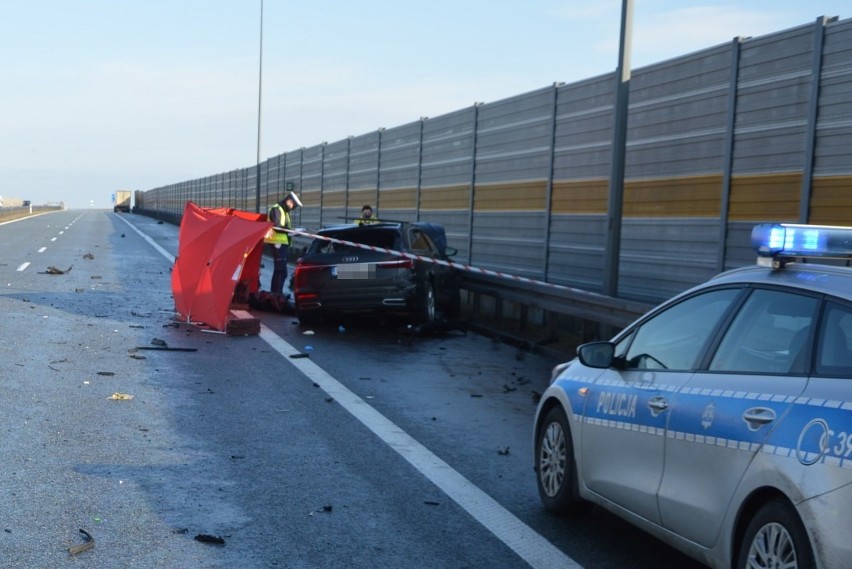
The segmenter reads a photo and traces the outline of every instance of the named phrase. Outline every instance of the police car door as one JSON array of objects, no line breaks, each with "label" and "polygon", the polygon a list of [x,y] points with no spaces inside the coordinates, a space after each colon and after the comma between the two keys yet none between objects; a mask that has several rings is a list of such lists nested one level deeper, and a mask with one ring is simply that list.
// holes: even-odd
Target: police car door
[{"label": "police car door", "polygon": [[704,546],[710,546],[715,542],[732,497],[746,469],[763,442],[790,409],[793,402],[803,391],[807,383],[806,358],[814,321],[820,301],[817,297],[774,289],[756,289],[747,297],[722,338],[704,371],[696,373],[676,396],[671,407],[666,443],[665,466],[659,499],[663,525]]},{"label": "police car door", "polygon": [[649,520],[659,523],[657,495],[663,471],[668,404],[679,388],[687,382],[713,332],[740,290],[730,288],[710,291],[687,298],[659,310],[620,337],[616,346],[617,369],[610,369],[587,388],[582,435],[582,451],[579,465],[585,485],[601,496]]}]

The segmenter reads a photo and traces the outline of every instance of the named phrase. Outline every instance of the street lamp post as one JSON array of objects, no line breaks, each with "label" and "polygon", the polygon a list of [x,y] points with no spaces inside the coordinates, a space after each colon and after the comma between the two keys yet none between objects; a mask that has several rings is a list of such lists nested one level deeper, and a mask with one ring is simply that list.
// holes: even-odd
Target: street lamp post
[{"label": "street lamp post", "polygon": [[617,296],[620,258],[620,248],[622,221],[627,130],[629,97],[629,86],[631,74],[630,61],[633,9],[633,0],[622,0],[619,57],[618,67],[616,73],[616,93],[609,187],[609,197],[605,251],[604,274],[604,293],[610,296]]},{"label": "street lamp post", "polygon": [[261,154],[261,120],[262,98],[262,80],[263,58],[263,0],[260,0],[260,19],[259,52],[258,97],[257,143],[256,166],[256,199],[255,212],[261,213],[261,164],[260,160]]}]

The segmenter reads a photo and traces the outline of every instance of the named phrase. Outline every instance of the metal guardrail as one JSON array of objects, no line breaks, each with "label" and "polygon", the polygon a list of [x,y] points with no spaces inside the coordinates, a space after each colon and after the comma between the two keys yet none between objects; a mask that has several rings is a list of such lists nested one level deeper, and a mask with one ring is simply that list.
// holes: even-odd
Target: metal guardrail
[{"label": "metal guardrail", "polygon": [[[460,270],[462,288],[475,294],[489,296],[500,302],[504,301],[511,302],[526,308],[537,308],[547,312],[576,318],[619,329],[624,328],[656,305],[641,302],[615,298],[585,290],[526,279],[516,279],[496,273],[489,274],[472,270]],[[311,241],[309,234],[295,232],[290,249],[291,261],[302,255]],[[139,213],[157,218],[169,223],[180,224],[180,217],[158,214],[154,212],[140,211]]]},{"label": "metal guardrail", "polygon": [[462,288],[475,293],[487,295],[503,301],[513,302],[522,306],[538,308],[545,311],[577,318],[619,328],[623,328],[652,308],[653,304],[616,298],[574,288],[550,286],[546,283],[519,282],[508,279],[474,273],[462,273]]},{"label": "metal guardrail", "polygon": [[47,212],[60,210],[61,206],[43,206],[12,206],[0,207],[0,222],[5,222]]}]

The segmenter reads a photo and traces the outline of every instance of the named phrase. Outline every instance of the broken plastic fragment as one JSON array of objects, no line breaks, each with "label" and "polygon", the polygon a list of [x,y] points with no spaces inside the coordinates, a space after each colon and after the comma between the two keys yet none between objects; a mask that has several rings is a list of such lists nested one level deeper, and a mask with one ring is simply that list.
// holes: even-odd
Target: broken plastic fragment
[{"label": "broken plastic fragment", "polygon": [[108,399],[113,400],[131,400],[135,397],[133,395],[115,392],[110,397],[109,395]]}]

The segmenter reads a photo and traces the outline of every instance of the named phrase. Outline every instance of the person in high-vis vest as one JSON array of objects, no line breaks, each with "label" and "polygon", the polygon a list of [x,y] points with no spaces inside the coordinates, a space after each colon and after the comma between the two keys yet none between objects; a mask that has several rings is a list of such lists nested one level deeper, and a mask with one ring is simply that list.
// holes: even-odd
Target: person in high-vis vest
[{"label": "person in high-vis vest", "polygon": [[373,217],[373,208],[368,204],[363,206],[361,212],[361,216],[355,221],[360,225],[367,225],[376,223],[380,223],[380,219]]},{"label": "person in high-vis vest", "polygon": [[295,192],[289,192],[283,199],[271,207],[268,214],[268,220],[272,222],[273,226],[265,236],[264,242],[272,246],[273,266],[273,272],[270,289],[272,293],[282,294],[288,273],[287,266],[291,236],[284,230],[292,230],[293,226],[291,216],[291,212],[302,204]]}]

